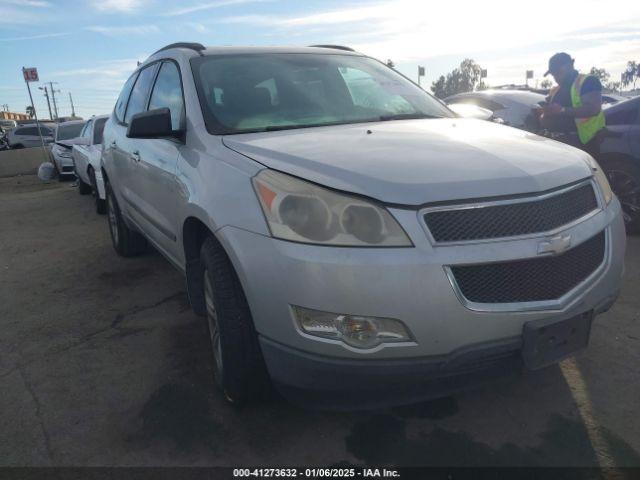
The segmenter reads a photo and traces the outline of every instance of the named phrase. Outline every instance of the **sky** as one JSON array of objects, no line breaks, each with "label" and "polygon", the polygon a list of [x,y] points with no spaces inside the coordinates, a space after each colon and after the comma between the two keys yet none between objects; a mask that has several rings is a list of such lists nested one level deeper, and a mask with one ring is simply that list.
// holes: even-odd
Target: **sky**
[{"label": "sky", "polygon": [[43,91],[37,88],[54,81],[60,117],[70,115],[69,91],[72,95],[77,114],[86,117],[110,112],[123,83],[139,62],[164,45],[178,41],[193,41],[208,45],[280,45],[341,44],[382,60],[392,59],[399,71],[417,81],[417,65],[423,65],[427,72],[421,83],[427,89],[436,78],[452,70],[465,58],[472,58],[488,70],[487,84],[525,83],[525,70],[534,70],[532,85],[542,80],[548,57],[558,51],[568,51],[575,59],[577,69],[606,68],[616,80],[629,60],[640,61],[640,0],[620,0],[611,4],[597,0],[566,0],[550,2],[487,0],[457,0],[452,2],[417,0],[342,1],[332,0],[188,0],[180,1],[151,0],[0,0],[0,105],[8,104],[11,111],[24,112],[29,99],[21,71],[22,66],[38,68],[40,83],[31,84],[36,109],[40,118],[49,116]]}]

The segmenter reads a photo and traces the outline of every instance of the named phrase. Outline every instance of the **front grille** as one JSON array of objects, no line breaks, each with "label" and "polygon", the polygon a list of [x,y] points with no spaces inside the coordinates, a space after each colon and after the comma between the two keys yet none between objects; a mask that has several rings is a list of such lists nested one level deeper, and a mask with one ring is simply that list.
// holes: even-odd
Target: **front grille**
[{"label": "front grille", "polygon": [[563,296],[587,278],[603,263],[605,251],[605,236],[604,231],[561,255],[497,263],[451,267],[451,271],[461,293],[469,301],[479,303],[507,303],[554,300]]},{"label": "front grille", "polygon": [[478,240],[546,232],[567,224],[584,216],[598,207],[593,186],[589,183],[542,199],[497,205],[484,206],[428,212],[424,216],[427,226],[436,242],[444,242]]}]

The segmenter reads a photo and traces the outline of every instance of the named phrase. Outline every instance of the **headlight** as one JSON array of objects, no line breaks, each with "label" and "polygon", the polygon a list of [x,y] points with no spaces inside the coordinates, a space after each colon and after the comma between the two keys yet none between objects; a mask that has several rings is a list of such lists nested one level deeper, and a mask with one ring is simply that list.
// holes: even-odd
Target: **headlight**
[{"label": "headlight", "polygon": [[55,144],[53,148],[52,146],[52,151],[61,157],[67,158],[71,158],[71,151],[65,148],[61,147]]},{"label": "headlight", "polygon": [[263,170],[253,178],[253,183],[272,235],[277,238],[298,242],[342,246],[365,246],[404,247],[413,245],[397,222],[386,209],[356,197],[338,193],[272,170]]},{"label": "headlight", "polygon": [[297,322],[302,331],[313,336],[339,340],[351,346],[358,348],[369,349],[384,343],[395,343],[413,341],[408,330],[402,322],[396,319],[350,315],[337,314],[294,306],[293,310]]},{"label": "headlight", "polygon": [[613,192],[610,185],[605,173],[595,159],[590,156],[588,162],[593,172],[594,178],[599,187],[601,191],[606,204],[610,203],[613,197]]}]

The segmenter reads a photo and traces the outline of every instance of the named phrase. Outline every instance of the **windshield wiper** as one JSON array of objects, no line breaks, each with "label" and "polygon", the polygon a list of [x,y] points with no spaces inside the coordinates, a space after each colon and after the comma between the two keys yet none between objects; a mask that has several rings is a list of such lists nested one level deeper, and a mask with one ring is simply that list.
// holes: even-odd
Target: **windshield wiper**
[{"label": "windshield wiper", "polygon": [[381,115],[379,118],[380,121],[402,120],[409,119],[427,119],[442,118],[442,117],[420,113],[403,113],[401,114],[397,114]]}]

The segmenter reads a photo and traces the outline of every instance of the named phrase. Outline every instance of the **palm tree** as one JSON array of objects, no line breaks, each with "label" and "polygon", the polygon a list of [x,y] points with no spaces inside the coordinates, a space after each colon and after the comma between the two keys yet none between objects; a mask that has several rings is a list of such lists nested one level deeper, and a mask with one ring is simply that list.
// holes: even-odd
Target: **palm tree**
[{"label": "palm tree", "polygon": [[626,70],[622,74],[621,81],[623,86],[628,86],[629,84],[633,84],[633,90],[636,86],[636,82],[640,76],[640,63],[633,61],[628,61]]}]

